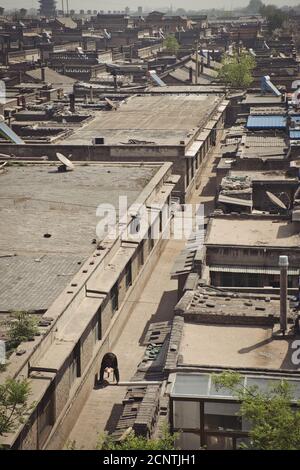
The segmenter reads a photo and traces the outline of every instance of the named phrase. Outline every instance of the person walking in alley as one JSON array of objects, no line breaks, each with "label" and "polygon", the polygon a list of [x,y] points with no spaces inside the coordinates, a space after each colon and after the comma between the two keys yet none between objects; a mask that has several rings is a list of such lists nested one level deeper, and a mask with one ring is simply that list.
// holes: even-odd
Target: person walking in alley
[{"label": "person walking in alley", "polygon": [[101,363],[100,372],[99,383],[103,382],[105,372],[107,373],[109,378],[110,373],[112,372],[114,373],[114,377],[118,385],[120,376],[119,377],[118,361],[116,355],[113,353],[109,352],[104,355]]}]

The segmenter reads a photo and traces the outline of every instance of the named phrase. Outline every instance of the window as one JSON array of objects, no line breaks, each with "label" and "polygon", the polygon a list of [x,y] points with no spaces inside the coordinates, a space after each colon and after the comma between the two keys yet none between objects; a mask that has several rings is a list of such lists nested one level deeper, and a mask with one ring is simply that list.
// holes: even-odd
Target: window
[{"label": "window", "polygon": [[189,159],[186,159],[186,187],[188,187],[190,182],[189,167]]},{"label": "window", "polygon": [[191,429],[200,430],[200,402],[194,401],[183,401],[174,401],[174,408],[173,412],[174,418],[174,427],[177,429]]},{"label": "window", "polygon": [[201,446],[200,439],[200,435],[196,433],[188,432],[180,432],[178,438],[177,443],[176,443],[179,449],[190,450],[199,450]]},{"label": "window", "polygon": [[206,445],[208,450],[233,450],[234,448],[233,440],[231,437],[220,435],[207,435],[206,440]]},{"label": "window", "polygon": [[[240,404],[226,400],[205,400],[182,399],[175,400],[171,399],[171,428],[172,432],[179,432],[178,441],[179,447],[188,450],[198,449],[205,446],[208,450],[221,450],[238,449],[242,443],[248,439],[249,425],[238,413],[240,409]],[[203,381],[198,383],[198,389],[199,393],[204,393],[205,387],[207,388],[207,378],[203,377]],[[193,393],[194,380],[192,376],[187,382],[191,396]],[[184,385],[179,380],[173,390],[175,394],[181,391]],[[213,394],[217,392],[211,390]]]},{"label": "window", "polygon": [[102,313],[101,308],[100,308],[97,313],[96,318],[97,318],[98,334],[98,340],[101,340],[102,338]]},{"label": "window", "polygon": [[71,363],[69,367],[69,386],[71,389],[71,387],[76,379],[77,377],[77,360],[75,356],[73,356],[71,362]]},{"label": "window", "polygon": [[163,229],[163,215],[162,211],[160,211],[159,216],[159,232],[161,233]]},{"label": "window", "polygon": [[93,322],[93,333],[94,343],[95,345],[100,338],[101,340],[99,324],[99,320],[98,319],[99,315],[96,315]]},{"label": "window", "polygon": [[131,262],[129,262],[126,266],[125,270],[125,274],[126,288],[129,288],[132,284],[132,269]]},{"label": "window", "polygon": [[80,377],[81,373],[81,364],[80,351],[81,347],[80,340],[76,345],[72,353],[71,360],[69,368],[69,388],[71,388],[76,379],[76,378]]},{"label": "window", "polygon": [[237,415],[241,405],[234,403],[212,403],[206,402],[204,406],[204,426],[205,430],[210,431],[225,431],[242,430],[242,422],[241,417]]},{"label": "window", "polygon": [[144,241],[143,239],[139,246],[138,251],[138,258],[139,266],[143,266],[144,262]]},{"label": "window", "polygon": [[41,401],[38,406],[38,448],[42,449],[50,433],[55,421],[55,397],[54,386],[52,383]]},{"label": "window", "polygon": [[149,252],[153,249],[154,245],[154,240],[152,236],[152,228],[151,225],[148,231],[148,234]]},{"label": "window", "polygon": [[116,283],[113,287],[111,292],[111,296],[112,308],[114,314],[118,309],[119,307],[118,296],[118,283]]}]

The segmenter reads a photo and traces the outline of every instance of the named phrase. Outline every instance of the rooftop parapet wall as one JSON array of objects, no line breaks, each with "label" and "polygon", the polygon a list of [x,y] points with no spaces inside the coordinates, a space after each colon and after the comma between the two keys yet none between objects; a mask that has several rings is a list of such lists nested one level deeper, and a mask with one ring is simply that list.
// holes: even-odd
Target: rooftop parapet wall
[{"label": "rooftop parapet wall", "polygon": [[[27,375],[27,360],[31,360],[36,361],[42,355],[43,355],[53,340],[51,333],[54,332],[58,325],[62,328],[67,323],[74,313],[74,308],[78,307],[83,299],[86,297],[86,288],[87,282],[91,282],[92,278],[98,274],[110,261],[115,255],[121,246],[121,238],[114,239],[106,238],[101,241],[101,247],[95,250],[82,266],[79,273],[71,280],[70,284],[47,311],[45,316],[50,317],[54,320],[45,337],[39,337],[32,346],[31,350],[27,356],[21,356],[16,360],[12,360],[7,372],[1,374],[1,381],[7,374],[14,377],[21,375]],[[172,165],[168,163],[158,165],[158,171],[137,198],[135,204],[147,204],[147,201],[153,199],[156,194],[159,195],[162,185],[170,178]],[[130,210],[125,217],[119,221],[119,227],[124,233],[128,231],[128,227],[131,223],[132,219],[129,214]],[[67,295],[67,292],[71,287],[72,295]]]},{"label": "rooftop parapet wall", "polygon": [[[7,376],[16,377],[27,377],[28,371],[28,361],[32,365],[37,365],[42,368],[51,366],[58,371],[57,379],[63,374],[63,370],[68,367],[66,362],[77,342],[84,337],[101,305],[103,308],[102,315],[108,316],[107,302],[110,292],[105,293],[99,284],[97,288],[98,293],[89,293],[89,289],[93,282],[107,269],[107,278],[112,275],[124,276],[120,282],[119,300],[120,304],[126,295],[124,275],[126,257],[120,257],[120,253],[127,250],[131,253],[139,246],[139,242],[134,243],[127,249],[127,242],[121,240],[123,236],[115,240],[104,239],[100,246],[86,262],[78,274],[74,277],[69,285],[48,310],[45,316],[52,319],[51,325],[46,330],[44,335],[38,338],[32,343],[26,344],[26,354],[19,357],[13,356],[6,372],[1,374],[1,383]],[[170,194],[175,183],[171,177],[171,164],[163,164],[149,183],[137,198],[136,203],[145,204],[150,207],[153,200],[156,206],[160,199],[163,204]],[[48,377],[45,372],[40,376],[40,380],[34,380],[36,373],[31,376],[30,381],[33,388],[32,399],[38,403],[48,388],[53,376]],[[107,349],[110,343],[115,341],[118,334],[118,329],[124,320],[120,320],[121,305],[120,310],[114,316],[113,323],[107,322],[107,332],[103,332],[103,340],[99,342],[98,348],[104,347],[108,339]],[[119,223],[122,230],[126,230],[133,219],[127,214]],[[11,445],[17,436],[10,436],[5,441],[5,445]],[[86,358],[86,354],[82,356],[82,365],[86,367],[91,358]],[[110,273],[109,266],[114,266],[119,273]],[[65,402],[69,399],[64,392]],[[150,252],[144,256],[149,257]]]}]

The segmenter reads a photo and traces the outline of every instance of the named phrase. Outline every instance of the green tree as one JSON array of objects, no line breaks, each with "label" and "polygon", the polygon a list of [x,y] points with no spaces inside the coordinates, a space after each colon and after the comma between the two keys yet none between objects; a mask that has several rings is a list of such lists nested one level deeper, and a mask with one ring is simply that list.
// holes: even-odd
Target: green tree
[{"label": "green tree", "polygon": [[7,379],[5,383],[0,386],[0,435],[14,431],[17,427],[17,426],[23,422],[24,416],[31,408],[28,404],[28,400],[30,393],[30,389],[28,381],[26,380],[19,381],[11,379]]},{"label": "green tree", "polygon": [[186,16],[187,13],[185,9],[182,8],[178,8],[175,12],[176,15],[181,16]]},{"label": "green tree", "polygon": [[246,53],[239,54],[235,54],[232,56],[226,55],[223,57],[222,64],[223,65],[219,72],[218,77],[221,81],[230,86],[237,88],[246,88],[250,86],[253,80],[252,72],[256,64],[254,58],[250,54]]},{"label": "green tree", "polygon": [[166,37],[166,38],[164,41],[164,45],[168,53],[175,54],[177,54],[178,50],[179,50],[180,46],[178,42],[175,37],[176,36],[170,35]]},{"label": "green tree", "polygon": [[125,438],[121,441],[115,441],[108,435],[102,436],[97,447],[98,449],[105,450],[175,450],[176,446],[175,442],[178,436],[177,434],[172,435],[167,428],[164,428],[162,432],[162,437],[154,439],[148,439],[142,436],[136,436],[134,432],[130,431]]},{"label": "green tree", "polygon": [[264,3],[260,0],[250,0],[250,1],[247,7],[245,8],[246,12],[255,14],[259,13],[261,9],[264,5]]},{"label": "green tree", "polygon": [[14,312],[12,315],[12,319],[8,321],[8,331],[7,333],[9,338],[8,347],[10,349],[18,346],[21,342],[25,341],[32,340],[38,332],[37,321],[35,317],[26,312]]},{"label": "green tree", "polygon": [[5,9],[2,7],[0,7],[0,16],[3,16]]},{"label": "green tree", "polygon": [[239,414],[249,422],[250,426],[250,444],[247,448],[263,450],[300,450],[300,409],[291,407],[291,402],[293,398],[293,391],[290,385],[284,380],[280,381],[279,384],[274,383],[267,391],[263,392],[256,386],[244,387],[241,375],[235,372],[230,371],[220,374],[214,374],[213,379],[217,389],[225,388],[230,390],[241,402],[241,405]]},{"label": "green tree", "polygon": [[19,11],[19,15],[21,19],[25,18],[27,14],[27,9],[23,8],[22,7]]},{"label": "green tree", "polygon": [[285,12],[278,8],[274,5],[263,5],[261,9],[260,10],[261,15],[266,18],[268,25],[269,34],[270,33],[272,33],[275,29],[282,28],[284,22],[288,19],[288,15]]}]

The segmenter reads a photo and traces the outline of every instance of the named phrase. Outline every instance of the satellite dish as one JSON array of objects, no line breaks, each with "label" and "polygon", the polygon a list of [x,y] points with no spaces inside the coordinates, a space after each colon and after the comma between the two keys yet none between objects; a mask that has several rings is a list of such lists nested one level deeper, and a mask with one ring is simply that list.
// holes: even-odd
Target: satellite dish
[{"label": "satellite dish", "polygon": [[62,164],[61,170],[64,171],[68,171],[66,170],[73,171],[75,167],[74,166],[72,162],[66,157],[62,154],[60,153],[56,153],[56,155],[58,159]]},{"label": "satellite dish", "polygon": [[266,193],[271,202],[276,206],[284,210],[287,210],[287,208],[285,204],[276,196],[272,193],[267,191]]}]

